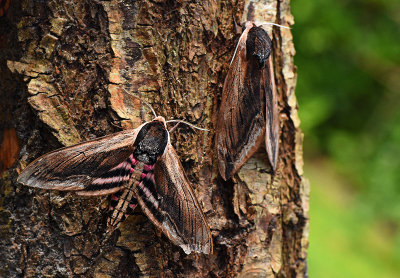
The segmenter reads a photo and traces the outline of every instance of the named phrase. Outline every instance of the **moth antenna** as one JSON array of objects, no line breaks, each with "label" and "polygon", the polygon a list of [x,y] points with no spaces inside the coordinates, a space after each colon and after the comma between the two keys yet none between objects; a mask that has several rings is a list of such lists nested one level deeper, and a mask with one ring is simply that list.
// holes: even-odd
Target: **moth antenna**
[{"label": "moth antenna", "polygon": [[243,29],[241,25],[240,27],[240,23],[238,24],[235,19],[234,17],[233,19],[236,33],[238,34],[243,32]]},{"label": "moth antenna", "polygon": [[174,127],[169,130],[169,133],[171,133],[177,128],[180,123],[179,121]]},{"label": "moth antenna", "polygon": [[278,27],[288,29],[292,29],[289,27],[285,26],[270,22],[266,22],[261,24],[258,26],[267,25],[271,25],[276,26]]},{"label": "moth antenna", "polygon": [[242,33],[237,44],[233,55],[231,60],[230,65],[231,65],[235,56],[239,45],[242,38],[244,34],[244,32],[242,32]]},{"label": "moth antenna", "polygon": [[[169,120],[167,121],[166,122],[166,123],[177,122],[179,124],[179,123],[183,123],[192,127],[193,128],[204,131],[210,131],[207,129],[198,127],[188,122],[181,120]],[[172,130],[173,130],[179,125],[177,125],[175,126],[174,126]]]},{"label": "moth antenna", "polygon": [[139,97],[135,95],[133,95],[129,93],[123,88],[122,88],[125,92],[127,94],[130,96],[134,97],[138,99],[142,102],[146,104],[150,109],[152,112],[155,118],[156,116],[157,118],[157,115],[154,110],[150,104]]},{"label": "moth antenna", "polygon": [[[283,28],[290,29],[290,27],[285,26],[270,22],[267,22],[263,23],[257,26],[267,25],[271,25],[276,26]],[[240,42],[244,34],[244,32],[242,32],[242,33],[237,44],[232,58],[230,64],[231,65],[235,56]],[[246,24],[245,25],[247,28]]]}]

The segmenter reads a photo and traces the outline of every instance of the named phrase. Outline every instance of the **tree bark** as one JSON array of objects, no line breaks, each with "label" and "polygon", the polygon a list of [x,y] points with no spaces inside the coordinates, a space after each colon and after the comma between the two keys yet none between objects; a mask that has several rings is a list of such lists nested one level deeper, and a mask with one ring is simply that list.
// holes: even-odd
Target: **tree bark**
[{"label": "tree bark", "polygon": [[[10,128],[16,131],[17,136],[10,139],[21,151],[16,163],[1,174],[0,185],[0,277],[275,277],[306,277],[306,254],[308,243],[308,184],[302,176],[302,134],[300,130],[295,93],[296,74],[293,62],[294,48],[290,30],[267,27],[273,41],[273,58],[279,103],[281,127],[278,170],[274,176],[270,175],[265,149],[261,148],[245,165],[234,178],[226,182],[219,178],[213,141],[216,116],[224,81],[240,33],[234,25],[252,19],[258,22],[274,22],[288,26],[293,24],[288,0],[244,1],[203,1],[59,0],[45,1],[13,0],[7,14],[0,19],[0,55],[1,141],[8,136]],[[182,125],[172,133],[171,141],[178,153],[211,229],[214,243],[214,251],[212,255],[186,254],[178,247],[169,242],[139,210],[127,219],[107,242],[104,237],[109,197],[87,198],[70,193],[32,189],[16,183],[17,174],[33,159],[49,151],[127,128],[135,127],[153,117],[145,106],[123,92],[122,88],[150,103],[158,114],[170,119],[183,119],[211,131],[201,132]]]}]

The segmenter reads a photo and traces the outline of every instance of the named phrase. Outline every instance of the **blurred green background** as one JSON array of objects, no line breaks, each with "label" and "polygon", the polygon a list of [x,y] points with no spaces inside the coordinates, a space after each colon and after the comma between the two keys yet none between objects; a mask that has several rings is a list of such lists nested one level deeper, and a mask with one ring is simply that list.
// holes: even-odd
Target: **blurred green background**
[{"label": "blurred green background", "polygon": [[296,24],[292,28],[296,50],[295,63],[298,67],[297,95],[302,129],[305,135],[305,175],[311,182],[310,211],[310,241],[308,263],[310,277],[400,277],[400,68],[400,0],[394,0],[317,0],[313,1],[293,0],[291,5]]}]

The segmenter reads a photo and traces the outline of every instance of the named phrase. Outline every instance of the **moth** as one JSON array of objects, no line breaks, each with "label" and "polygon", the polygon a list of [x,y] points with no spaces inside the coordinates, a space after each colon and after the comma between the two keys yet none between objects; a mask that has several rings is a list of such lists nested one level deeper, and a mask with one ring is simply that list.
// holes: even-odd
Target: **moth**
[{"label": "moth", "polygon": [[256,151],[265,139],[266,150],[271,167],[274,172],[277,164],[279,137],[279,119],[276,93],[275,88],[272,62],[270,58],[271,52],[271,40],[266,31],[251,22],[247,22],[238,43],[224,83],[221,103],[216,124],[216,138],[215,136],[219,170],[221,177],[226,180],[233,176]]},{"label": "moth", "polygon": [[0,17],[4,15],[7,11],[10,5],[10,1],[12,0],[0,0]]},{"label": "moth", "polygon": [[53,151],[38,158],[25,168],[18,178],[18,182],[35,188],[73,191],[82,196],[97,196],[112,194],[110,212],[107,222],[107,233],[111,234],[132,211],[139,204],[146,216],[175,244],[179,246],[188,254],[192,252],[208,254],[212,252],[212,237],[204,215],[197,201],[177,155],[170,142],[170,137],[164,117],[157,116],[151,121],[143,124],[137,128],[123,131],[72,146]]}]

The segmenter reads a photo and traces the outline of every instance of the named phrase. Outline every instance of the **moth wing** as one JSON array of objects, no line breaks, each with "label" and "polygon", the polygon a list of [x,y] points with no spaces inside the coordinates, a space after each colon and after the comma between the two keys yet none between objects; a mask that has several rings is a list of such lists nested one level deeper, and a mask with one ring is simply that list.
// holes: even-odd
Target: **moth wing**
[{"label": "moth wing", "polygon": [[143,199],[143,194],[138,194],[137,198],[144,212],[152,221],[173,243],[179,246],[188,254],[192,252],[203,253],[208,254],[212,252],[212,239],[210,231],[204,215],[198,203],[178,157],[172,146],[169,143],[165,153],[157,162],[154,169],[154,184],[157,195],[155,204]]},{"label": "moth wing", "polygon": [[266,126],[265,143],[268,156],[270,163],[274,172],[277,164],[279,145],[279,116],[275,84],[274,79],[274,75],[272,59],[270,57],[269,62],[263,70],[262,78],[262,84],[264,84],[265,88],[266,117]]},{"label": "moth wing", "polygon": [[250,62],[246,58],[246,35],[242,35],[240,40],[234,57],[225,79],[220,107],[216,127],[216,142],[219,167],[219,171],[222,177],[226,180],[239,170],[242,165],[256,152],[263,140],[265,131],[263,88],[260,81],[262,72],[255,63]]},{"label": "moth wing", "polygon": [[94,176],[89,185],[84,188],[84,190],[78,191],[75,193],[82,196],[97,196],[115,193],[123,189],[125,185],[129,180],[136,165],[137,162],[134,158],[132,153],[127,159],[116,166],[98,176]]},{"label": "moth wing", "polygon": [[106,192],[99,189],[97,193],[91,186],[93,186],[93,182],[110,172],[127,161],[134,150],[134,144],[136,137],[142,126],[138,127],[140,128],[123,131],[72,146],[53,151],[40,157],[27,166],[18,177],[17,181],[28,186],[44,189],[69,190],[78,190],[91,189],[92,194],[85,194],[82,191],[82,195],[96,195],[109,194],[120,190],[113,185],[119,186],[120,182],[119,178],[114,178],[114,184],[110,184]]}]

